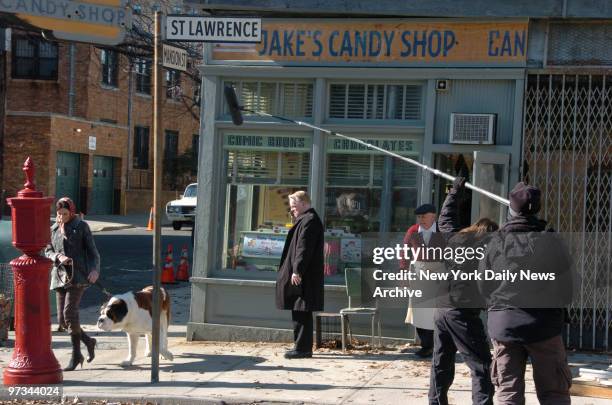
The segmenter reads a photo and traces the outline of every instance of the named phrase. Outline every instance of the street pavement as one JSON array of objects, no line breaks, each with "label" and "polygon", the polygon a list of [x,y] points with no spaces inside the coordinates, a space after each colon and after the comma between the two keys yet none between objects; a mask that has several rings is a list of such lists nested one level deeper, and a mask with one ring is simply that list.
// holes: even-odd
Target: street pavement
[{"label": "street pavement", "polygon": [[[143,227],[137,226],[131,228],[107,231],[94,232],[94,240],[100,254],[101,262],[100,282],[111,294],[117,294],[132,290],[138,290],[152,283],[153,276],[152,269],[152,232]],[[189,228],[179,231],[175,231],[170,227],[163,227],[161,233],[162,250],[161,261],[165,262],[167,248],[170,243],[173,247],[173,257],[175,268],[179,264],[182,246],[187,246],[189,263],[192,263],[192,251],[190,239],[191,232]],[[96,287],[90,287],[83,296],[83,306],[99,305],[105,298],[104,294]],[[176,287],[170,285],[166,288],[172,289]]]},{"label": "street pavement", "polygon": [[[84,327],[98,340],[96,359],[81,369],[64,373],[64,394],[68,403],[91,400],[124,401],[168,404],[219,403],[244,404],[248,403],[317,404],[427,404],[430,361],[417,359],[413,354],[400,354],[396,346],[387,350],[343,352],[338,350],[322,349],[315,352],[313,359],[285,360],[282,355],[289,345],[265,342],[255,343],[225,342],[186,342],[184,325],[172,325],[170,332],[169,348],[175,356],[173,363],[160,359],[159,383],[151,384],[149,359],[143,357],[144,344],[141,340],[135,364],[127,369],[117,365],[126,357],[127,345],[124,334],[120,332],[97,332],[92,324]],[[458,361],[455,381],[449,394],[451,404],[471,404],[469,371],[463,362]],[[53,346],[56,357],[63,366],[68,362],[70,351],[69,335],[53,332]],[[572,404],[609,404],[609,400],[583,397],[572,397]],[[528,366],[527,404],[537,404],[530,371]],[[11,348],[0,348],[0,365],[6,365],[10,358]],[[601,360],[600,356],[582,356],[583,361]]]}]

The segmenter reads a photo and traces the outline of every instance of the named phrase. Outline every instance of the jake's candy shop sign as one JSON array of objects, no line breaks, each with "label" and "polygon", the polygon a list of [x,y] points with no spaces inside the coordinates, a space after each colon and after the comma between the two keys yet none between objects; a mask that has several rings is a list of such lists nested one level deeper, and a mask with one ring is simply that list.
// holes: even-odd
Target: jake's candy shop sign
[{"label": "jake's candy shop sign", "polygon": [[417,22],[401,20],[393,22],[366,21],[361,22],[338,20],[302,20],[296,21],[262,20],[261,42],[249,44],[213,44],[212,60],[225,61],[307,62],[321,63],[336,62],[387,62],[401,64],[418,63],[422,64],[435,63],[463,65],[488,63],[519,66],[526,63],[528,21],[500,22],[447,22],[433,21]]}]

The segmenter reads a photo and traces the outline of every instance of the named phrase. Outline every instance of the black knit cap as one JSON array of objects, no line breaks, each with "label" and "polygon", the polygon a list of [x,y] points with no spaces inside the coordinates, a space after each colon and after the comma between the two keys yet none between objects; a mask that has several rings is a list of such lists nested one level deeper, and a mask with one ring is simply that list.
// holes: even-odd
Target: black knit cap
[{"label": "black knit cap", "polygon": [[423,215],[429,213],[436,213],[436,211],[435,206],[434,206],[431,204],[423,204],[415,209],[415,215]]},{"label": "black knit cap", "polygon": [[534,215],[539,211],[540,207],[541,190],[535,187],[528,185],[523,182],[518,182],[509,195],[510,207],[514,212],[523,215]]}]

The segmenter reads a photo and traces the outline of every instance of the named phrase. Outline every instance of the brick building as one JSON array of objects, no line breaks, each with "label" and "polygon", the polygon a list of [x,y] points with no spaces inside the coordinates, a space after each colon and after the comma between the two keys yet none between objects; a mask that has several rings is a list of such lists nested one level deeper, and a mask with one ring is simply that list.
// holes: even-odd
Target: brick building
[{"label": "brick building", "polygon": [[[69,196],[75,200],[79,209],[88,214],[123,214],[148,211],[152,201],[153,158],[152,119],[152,68],[150,60],[133,58],[116,52],[84,44],[56,43],[46,41],[39,36],[7,29],[4,34],[4,52],[1,56],[4,69],[0,94],[4,105],[0,122],[0,137],[2,148],[0,172],[2,187],[10,197],[23,187],[21,167],[27,156],[32,156],[37,167],[37,187],[47,195]],[[189,182],[195,181],[199,123],[198,86],[190,76],[172,71],[164,71],[163,109],[164,175],[164,200],[174,199]]]}]

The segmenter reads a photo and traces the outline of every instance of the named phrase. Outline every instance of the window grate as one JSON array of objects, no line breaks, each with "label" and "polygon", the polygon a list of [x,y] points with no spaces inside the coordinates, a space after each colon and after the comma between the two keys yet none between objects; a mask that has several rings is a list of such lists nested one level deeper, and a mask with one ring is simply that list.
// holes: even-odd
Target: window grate
[{"label": "window grate", "polygon": [[53,80],[57,79],[58,63],[58,48],[57,44],[44,41],[42,39],[13,36],[13,48],[12,77],[17,78],[47,80]]}]

